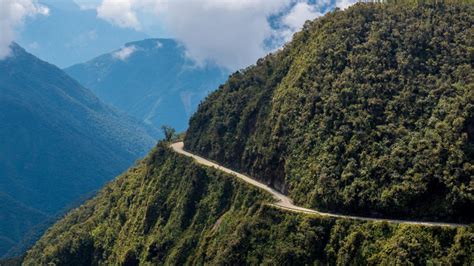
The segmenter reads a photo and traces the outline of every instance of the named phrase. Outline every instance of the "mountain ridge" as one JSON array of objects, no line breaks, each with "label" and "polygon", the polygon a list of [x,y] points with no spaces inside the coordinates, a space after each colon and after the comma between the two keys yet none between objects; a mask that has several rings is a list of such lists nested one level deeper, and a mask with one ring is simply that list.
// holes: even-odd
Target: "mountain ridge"
[{"label": "mountain ridge", "polygon": [[83,63],[74,65],[65,69],[67,73],[78,80],[85,86],[91,89],[104,101],[148,124],[158,127],[165,125],[171,126],[182,132],[186,127],[188,118],[196,108],[198,103],[213,89],[223,82],[227,75],[228,71],[213,64],[206,64],[200,67],[186,56],[184,47],[178,42],[172,39],[156,38],[126,43],[122,48],[102,55]]},{"label": "mountain ridge", "polygon": [[446,221],[471,222],[474,218],[469,210],[474,205],[474,195],[470,178],[474,174],[473,143],[473,132],[468,125],[474,120],[472,58],[470,54],[469,29],[473,22],[472,5],[460,3],[456,4],[428,4],[417,5],[375,4],[369,8],[359,3],[346,11],[331,13],[306,25],[283,50],[258,61],[256,65],[233,74],[221,88],[207,97],[191,120],[184,142],[187,150],[257,178],[285,193],[301,205],[325,211],[344,210],[347,214],[377,216],[405,217]]},{"label": "mountain ridge", "polygon": [[[64,208],[85,194],[95,190],[125,169],[138,158],[146,153],[153,145],[158,134],[156,130],[118,112],[104,104],[92,93],[55,66],[45,62],[28,53],[16,43],[11,45],[12,54],[0,62],[0,121],[3,125],[0,129],[0,192],[21,204],[11,204],[10,207],[18,206],[14,211],[7,211],[11,217],[31,212],[20,206],[26,206],[46,215],[25,215],[21,223],[9,218],[2,221],[10,221],[1,228],[0,235],[6,236],[10,239],[20,242],[22,237],[33,225],[56,216]],[[8,250],[2,249],[0,253],[2,255]]]}]

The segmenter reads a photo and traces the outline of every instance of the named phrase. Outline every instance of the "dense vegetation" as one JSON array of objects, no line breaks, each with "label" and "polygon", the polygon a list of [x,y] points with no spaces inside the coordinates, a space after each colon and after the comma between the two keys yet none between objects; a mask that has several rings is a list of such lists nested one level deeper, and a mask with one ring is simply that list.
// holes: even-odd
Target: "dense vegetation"
[{"label": "dense vegetation", "polygon": [[228,77],[228,71],[224,69],[211,64],[199,67],[185,55],[185,48],[173,39],[147,39],[141,41],[127,43],[124,47],[130,51],[129,57],[118,58],[116,51],[96,57],[85,63],[77,64],[64,70],[86,87],[91,89],[101,100],[116,107],[145,122],[156,126],[169,125],[183,132],[187,127],[190,115],[196,110],[198,103]]},{"label": "dense vegetation", "polygon": [[[123,114],[117,112],[101,102],[90,92],[58,68],[33,56],[17,45],[12,43],[12,56],[0,61],[0,258],[15,245],[20,243],[27,234],[34,235],[30,230],[54,217],[60,212],[81,200],[83,196],[100,188],[103,184],[129,167],[138,158],[146,154],[155,143],[155,131]],[[25,252],[20,247],[19,252]]]},{"label": "dense vegetation", "polygon": [[136,166],[107,186],[93,199],[71,213],[49,230],[29,253],[25,263],[40,264],[51,262],[61,265],[86,265],[98,262],[109,264],[115,264],[123,262],[167,260],[179,264],[185,262],[195,249],[197,242],[204,232],[211,229],[220,217],[231,215],[242,216],[258,207],[257,202],[267,196],[238,182],[232,177],[221,174],[214,170],[204,169],[192,163],[190,159],[181,157],[168,150],[165,143],[160,143],[154,152]]},{"label": "dense vegetation", "polygon": [[[400,6],[371,4],[359,4],[346,11],[336,11],[306,25],[282,51],[258,61],[256,65],[231,76],[229,81],[202,103],[185,137],[185,145],[189,149],[258,177],[288,193],[299,202],[318,208],[375,214],[424,218],[471,220],[473,161],[473,129],[472,39],[472,7],[459,4],[447,5]],[[474,260],[474,226],[452,228],[403,225],[380,222],[365,222],[292,213],[277,209],[267,204],[272,200],[267,194],[222,172],[194,164],[192,160],[170,151],[168,142],[161,142],[146,158],[107,186],[95,197],[70,213],[48,230],[24,258],[23,265],[126,265],[151,264],[180,265],[184,264],[239,265],[248,264],[293,265],[470,265]],[[167,127],[168,131],[169,141],[176,135]]]},{"label": "dense vegetation", "polygon": [[411,263],[420,265],[429,263],[448,264],[468,264],[473,258],[474,228],[470,227],[456,229],[398,225],[382,223],[357,222],[294,214],[276,209],[265,204],[270,201],[269,196],[234,178],[214,170],[196,165],[190,159],[176,154],[167,148],[165,143],[160,143],[148,157],[103,189],[96,197],[72,212],[50,229],[25,257],[24,265],[45,265],[49,263],[56,265],[134,265],[150,263],[171,265],[194,264],[229,265],[258,264],[262,263],[275,265],[327,263],[344,265],[348,264]]},{"label": "dense vegetation", "polygon": [[359,3],[345,11],[336,11],[316,20],[306,23],[304,27],[285,48],[258,61],[256,65],[232,75],[227,82],[205,100],[191,119],[185,142],[185,148],[263,180],[289,195],[298,203],[319,209],[368,215],[441,220],[474,221],[474,195],[474,68],[474,5],[459,3],[409,4],[408,5]]}]

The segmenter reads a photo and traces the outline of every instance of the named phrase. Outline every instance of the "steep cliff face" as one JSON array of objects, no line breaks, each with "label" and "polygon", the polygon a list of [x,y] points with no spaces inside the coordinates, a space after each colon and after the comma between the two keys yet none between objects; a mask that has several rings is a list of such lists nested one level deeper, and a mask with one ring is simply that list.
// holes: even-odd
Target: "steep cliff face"
[{"label": "steep cliff face", "polygon": [[70,213],[50,229],[26,255],[23,265],[46,265],[50,263],[57,265],[140,265],[144,264],[175,265],[189,264],[196,265],[275,264],[279,265],[326,264],[349,264],[412,263],[416,264],[437,263],[443,264],[468,263],[473,257],[472,241],[474,237],[473,228],[437,228],[339,220],[281,211],[266,204],[272,201],[268,195],[231,176],[195,164],[189,159],[176,154],[169,149],[166,143],[160,143],[148,157],[106,187],[94,198]]},{"label": "steep cliff face", "polygon": [[474,115],[474,90],[472,62],[474,10],[472,4],[451,3],[443,4],[399,5],[393,4],[358,4],[344,11],[336,11],[307,24],[284,49],[259,60],[256,65],[232,75],[224,85],[205,100],[191,119],[185,142],[185,148],[261,179],[291,196],[296,202],[321,209],[377,216],[407,217],[444,220],[473,221],[472,210],[474,203],[472,177],[474,173],[473,140],[471,126]]}]

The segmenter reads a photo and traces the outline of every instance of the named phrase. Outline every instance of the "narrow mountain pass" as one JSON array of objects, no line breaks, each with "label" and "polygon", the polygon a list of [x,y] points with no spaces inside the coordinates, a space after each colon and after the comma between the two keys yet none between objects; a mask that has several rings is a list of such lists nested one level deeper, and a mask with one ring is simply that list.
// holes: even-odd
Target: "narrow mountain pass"
[{"label": "narrow mountain pass", "polygon": [[466,224],[435,222],[404,220],[393,219],[375,218],[340,214],[334,213],[322,212],[302,207],[295,205],[289,197],[274,189],[260,182],[255,179],[230,169],[184,150],[184,142],[177,142],[170,145],[173,150],[178,153],[194,159],[199,164],[217,169],[229,174],[233,175],[242,180],[254,186],[262,189],[272,194],[276,201],[276,202],[271,205],[281,209],[299,213],[312,214],[323,216],[356,220],[380,222],[384,222],[413,225],[434,226],[456,227],[467,226]]}]

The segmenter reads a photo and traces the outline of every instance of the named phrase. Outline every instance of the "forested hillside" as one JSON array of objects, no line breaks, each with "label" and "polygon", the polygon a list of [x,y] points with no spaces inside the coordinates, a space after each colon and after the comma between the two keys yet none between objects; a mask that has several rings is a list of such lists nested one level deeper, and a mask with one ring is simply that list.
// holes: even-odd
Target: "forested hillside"
[{"label": "forested hillside", "polygon": [[269,195],[218,171],[197,165],[189,159],[176,154],[167,147],[168,143],[160,143],[148,157],[103,189],[96,197],[72,212],[50,229],[43,237],[27,254],[23,265],[102,265],[140,265],[145,264],[172,265],[195,264],[223,265],[264,264],[278,265],[347,264],[413,263],[417,265],[430,264],[467,264],[472,261],[474,232],[472,227],[460,228],[439,228],[341,220],[292,213],[275,209],[267,205],[271,200]]},{"label": "forested hillside", "polygon": [[[144,156],[155,143],[156,131],[125,115],[114,110],[103,103],[89,91],[58,68],[33,56],[16,44],[12,44],[12,56],[0,61],[0,258],[14,246],[24,243],[23,238],[29,234],[34,234],[30,230],[53,218],[59,213],[72,206],[80,203],[84,198],[133,164],[136,159]],[[20,246],[16,251],[24,253],[25,246]]]},{"label": "forested hillside", "polygon": [[473,221],[474,195],[474,84],[473,80],[474,44],[474,4],[453,3],[446,4],[358,4],[344,11],[336,11],[308,23],[304,27],[285,48],[260,60],[253,66],[233,74],[228,81],[202,103],[191,119],[184,148],[261,179],[286,193],[298,203],[321,210],[376,216],[454,221]]},{"label": "forested hillside", "polygon": [[[253,66],[232,75],[226,84],[206,99],[191,120],[189,129],[185,136],[185,148],[266,181],[306,206],[338,212],[354,212],[388,217],[472,221],[473,193],[473,102],[472,61],[473,6],[461,4],[414,5],[372,4],[360,3],[344,11],[335,11],[307,24],[284,49],[259,61]],[[272,207],[270,195],[219,171],[201,166],[171,150],[168,142],[161,142],[146,158],[107,186],[95,197],[70,213],[48,230],[26,255],[23,265],[149,265],[203,265],[470,265],[474,259],[474,226],[438,227],[340,219],[290,212]]]}]

